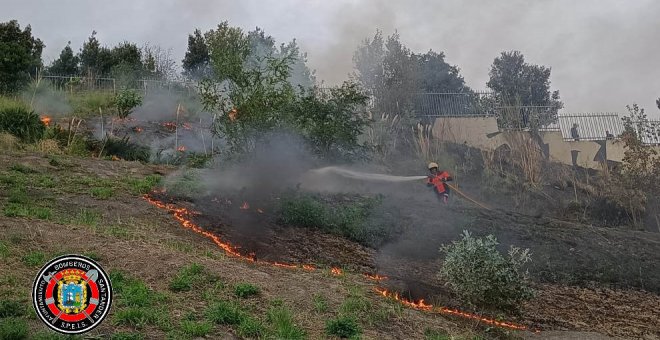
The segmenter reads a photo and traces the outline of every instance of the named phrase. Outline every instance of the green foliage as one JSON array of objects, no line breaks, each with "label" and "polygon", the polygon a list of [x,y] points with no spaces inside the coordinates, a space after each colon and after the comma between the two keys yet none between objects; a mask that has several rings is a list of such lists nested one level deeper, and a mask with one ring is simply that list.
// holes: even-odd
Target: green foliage
[{"label": "green foliage", "polygon": [[123,89],[118,92],[115,98],[115,104],[117,109],[118,115],[122,119],[127,117],[132,111],[134,109],[142,104],[142,98],[136,91],[127,89]]},{"label": "green foliage", "polygon": [[189,170],[184,172],[180,177],[170,179],[166,186],[168,192],[176,196],[183,197],[194,197],[203,192],[204,187],[200,179],[197,171]]},{"label": "green foliage", "polygon": [[143,340],[144,338],[143,334],[136,333],[116,332],[118,333],[113,333],[110,338],[110,340]]},{"label": "green foliage", "polygon": [[254,338],[261,338],[266,333],[266,329],[261,321],[255,318],[249,316],[245,316],[247,317],[242,318],[237,328],[237,332],[239,336],[243,337]]},{"label": "green foliage", "polygon": [[159,184],[161,180],[161,176],[156,174],[152,175],[148,175],[143,179],[129,179],[130,188],[132,193],[136,195],[140,195],[145,194],[151,192],[153,188]]},{"label": "green foliage", "polygon": [[213,304],[208,307],[205,313],[207,319],[212,322],[219,324],[230,325],[235,325],[240,324],[242,320],[246,318],[247,314],[243,310],[238,304],[234,302],[224,301],[220,301]]},{"label": "green foliage", "polygon": [[16,93],[23,89],[30,81],[30,76],[35,74],[36,70],[42,65],[41,56],[44,45],[41,40],[33,38],[30,25],[21,30],[20,26],[16,20],[10,20],[12,21],[0,23],[0,94]]},{"label": "green foliage", "polygon": [[114,195],[114,190],[111,188],[102,187],[98,187],[96,188],[92,188],[90,191],[91,196],[95,198],[103,200],[107,200],[108,199]]},{"label": "green foliage", "polygon": [[96,211],[91,209],[81,208],[78,213],[74,217],[72,222],[78,225],[97,226],[102,217],[100,213]]},{"label": "green foliage", "polygon": [[449,340],[454,339],[447,332],[443,331],[437,331],[429,329],[426,329],[424,333],[425,337],[426,340]]},{"label": "green foliage", "polygon": [[461,240],[455,241],[449,245],[444,245],[439,249],[446,255],[439,275],[445,280],[454,293],[465,302],[474,306],[478,306],[508,310],[516,309],[524,301],[530,299],[533,295],[533,291],[527,284],[527,273],[522,271],[522,266],[530,260],[530,254],[528,249],[522,250],[512,246],[509,251],[508,258],[503,257],[496,248],[498,242],[494,236],[489,235],[484,239],[472,237],[469,232],[464,231]]},{"label": "green foliage", "polygon": [[0,259],[8,257],[10,253],[10,251],[9,247],[5,242],[0,240]]},{"label": "green foliage", "polygon": [[32,111],[24,107],[16,106],[10,106],[5,108],[0,108],[0,132],[7,132],[17,137],[23,142],[32,143],[42,138],[45,130],[45,126],[41,121],[39,115]]},{"label": "green foliage", "polygon": [[36,267],[44,265],[46,261],[46,256],[43,252],[39,251],[32,251],[34,252],[29,252],[29,253],[22,257],[22,262],[26,265],[32,267]]},{"label": "green foliage", "polygon": [[186,53],[182,62],[182,66],[184,71],[184,75],[193,79],[201,79],[210,75],[210,60],[209,51],[202,33],[199,29],[196,29],[193,34],[189,35],[188,40],[188,47]]},{"label": "green foliage", "polygon": [[124,160],[133,161],[148,162],[150,158],[150,151],[149,147],[130,142],[128,136],[120,139],[112,137],[108,137],[104,140],[103,151],[103,156],[115,156]]},{"label": "green foliage", "polygon": [[182,332],[186,335],[193,337],[204,337],[208,335],[213,329],[213,325],[207,322],[197,322],[189,320],[183,320],[180,325]]},{"label": "green foliage", "polygon": [[369,198],[361,198],[349,203],[339,204],[333,206],[313,196],[307,195],[290,196],[282,199],[278,213],[280,217],[280,223],[294,226],[319,229],[342,236],[362,244],[372,247],[376,247],[390,239],[400,231],[399,226],[394,224],[390,221],[382,221],[375,213],[381,210],[379,199]]},{"label": "green foliage", "polygon": [[177,274],[171,281],[169,285],[169,289],[175,292],[188,291],[192,289],[193,285],[200,282],[204,280],[203,271],[204,271],[204,267],[198,264],[194,263],[189,266],[182,268]]},{"label": "green foliage", "polygon": [[328,320],[326,323],[326,333],[329,335],[336,336],[342,338],[351,338],[356,337],[361,334],[361,330],[358,324],[354,318],[342,316],[335,319]]},{"label": "green foliage", "polygon": [[131,326],[138,328],[141,328],[147,325],[154,325],[164,330],[167,330],[171,328],[171,322],[169,316],[165,310],[142,307],[131,306],[117,310],[114,315],[114,323]]},{"label": "green foliage", "polygon": [[10,170],[18,172],[24,174],[30,174],[37,173],[37,171],[23,164],[17,163],[11,165]]},{"label": "green foliage", "polygon": [[306,338],[306,333],[303,329],[296,325],[290,310],[283,306],[275,306],[268,309],[267,316],[268,321],[272,326],[274,337],[278,339],[289,339],[294,340]]},{"label": "green foliage", "polygon": [[322,295],[316,293],[313,297],[314,310],[315,309],[317,313],[324,313],[328,311],[328,302],[326,297]]},{"label": "green foliage", "polygon": [[29,217],[48,220],[52,217],[52,210],[49,208],[36,206],[30,202],[25,203],[10,203],[6,205],[3,210],[4,215],[8,217]]},{"label": "green foliage", "polygon": [[70,76],[79,74],[78,63],[79,65],[79,58],[74,54],[69,42],[65,48],[61,52],[58,59],[54,60],[50,66],[46,70],[50,75]]},{"label": "green foliage", "polygon": [[68,99],[74,113],[82,116],[93,115],[95,116],[100,114],[98,110],[101,110],[104,116],[109,116],[115,108],[115,98],[112,92],[90,91],[86,91],[84,92],[76,93]]},{"label": "green foliage", "polygon": [[60,334],[54,333],[51,331],[43,331],[32,335],[29,339],[36,340],[66,340],[75,339],[75,337],[71,335],[68,336]]},{"label": "green foliage", "polygon": [[26,309],[24,305],[20,302],[15,300],[6,300],[2,299],[4,300],[0,300],[0,318],[15,317],[19,317],[25,314]]},{"label": "green foliage", "polygon": [[186,159],[186,163],[189,167],[196,168],[205,168],[213,158],[214,157],[210,154],[207,155],[202,153],[191,153],[187,155]]},{"label": "green foliage", "polygon": [[4,319],[0,319],[0,339],[5,339],[18,340],[27,338],[28,330],[28,325],[26,321],[22,319],[14,318],[6,318]]},{"label": "green foliage", "polygon": [[260,289],[256,286],[249,283],[238,283],[234,288],[234,293],[237,297],[242,298],[246,298],[257,295],[260,293]]}]

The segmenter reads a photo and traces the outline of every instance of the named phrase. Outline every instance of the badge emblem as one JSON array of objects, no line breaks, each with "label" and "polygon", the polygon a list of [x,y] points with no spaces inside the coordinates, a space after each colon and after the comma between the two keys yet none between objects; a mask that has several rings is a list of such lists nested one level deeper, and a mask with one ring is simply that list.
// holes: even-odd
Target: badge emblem
[{"label": "badge emblem", "polygon": [[112,289],[108,276],[96,262],[86,257],[78,255],[65,255],[52,260],[41,269],[34,282],[32,291],[33,303],[36,312],[40,319],[53,330],[66,334],[79,334],[84,333],[99,325],[109,312],[112,300]]}]

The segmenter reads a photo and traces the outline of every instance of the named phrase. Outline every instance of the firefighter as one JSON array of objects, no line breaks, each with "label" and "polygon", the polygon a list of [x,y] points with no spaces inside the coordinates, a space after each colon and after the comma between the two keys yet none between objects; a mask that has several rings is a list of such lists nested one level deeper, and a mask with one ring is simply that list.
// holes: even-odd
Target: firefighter
[{"label": "firefighter", "polygon": [[437,163],[431,162],[428,166],[430,173],[427,179],[427,186],[433,188],[438,198],[439,199],[446,204],[448,203],[450,189],[446,182],[454,180],[447,171],[439,171],[439,167]]}]

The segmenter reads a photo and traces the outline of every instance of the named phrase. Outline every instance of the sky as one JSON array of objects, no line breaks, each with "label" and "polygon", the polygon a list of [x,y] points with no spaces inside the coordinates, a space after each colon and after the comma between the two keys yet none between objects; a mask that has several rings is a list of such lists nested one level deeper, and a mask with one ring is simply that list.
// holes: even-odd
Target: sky
[{"label": "sky", "polygon": [[69,40],[76,51],[95,29],[102,44],[112,46],[125,40],[141,45],[148,43],[170,49],[177,62],[182,59],[187,46],[187,37],[196,27],[205,32],[225,20],[246,30],[261,27],[279,42],[287,42],[295,38],[308,56],[308,65],[316,70],[317,78],[328,84],[339,84],[353,71],[352,56],[359,43],[380,29],[386,36],[398,31],[403,43],[415,52],[443,51],[449,63],[458,66],[468,85],[474,89],[485,90],[491,63],[502,51],[520,50],[530,63],[552,67],[551,81],[553,90],[559,90],[565,105],[563,113],[608,112],[626,113],[626,104],[637,103],[653,118],[660,118],[660,111],[654,102],[660,95],[660,1],[652,0],[409,0],[390,1],[374,0],[132,0],[97,1],[83,0],[0,0],[0,22],[16,18],[22,26],[30,23],[34,35],[47,44],[43,56],[46,65],[56,57]]}]

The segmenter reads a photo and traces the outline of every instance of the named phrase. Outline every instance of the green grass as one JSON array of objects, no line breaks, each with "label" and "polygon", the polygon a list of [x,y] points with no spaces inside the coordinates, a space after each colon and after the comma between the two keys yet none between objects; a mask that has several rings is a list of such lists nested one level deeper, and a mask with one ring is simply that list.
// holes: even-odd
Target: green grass
[{"label": "green grass", "polygon": [[118,332],[111,335],[110,340],[142,340],[145,338],[144,335],[137,333]]},{"label": "green grass", "polygon": [[60,334],[55,333],[51,331],[41,331],[31,336],[30,339],[35,340],[59,340],[76,339],[72,336],[68,336]]},{"label": "green grass", "polygon": [[268,321],[272,326],[272,330],[276,338],[281,339],[289,339],[294,340],[306,338],[306,333],[303,329],[296,325],[292,314],[290,310],[283,306],[275,306],[268,309],[267,316]]},{"label": "green grass", "polygon": [[19,203],[8,203],[3,210],[3,214],[7,217],[27,217],[48,220],[53,216],[52,210],[50,208],[34,206],[33,204],[29,203],[25,204]]},{"label": "green grass", "polygon": [[213,329],[213,325],[207,322],[199,322],[188,320],[183,320],[180,325],[181,331],[186,335],[193,337],[204,337],[210,333]]},{"label": "green grass", "polygon": [[129,188],[132,193],[136,195],[142,195],[151,192],[153,188],[159,184],[161,180],[161,175],[149,175],[142,179],[129,179],[128,184],[129,184]]},{"label": "green grass", "polygon": [[243,317],[238,325],[237,330],[238,335],[242,337],[253,338],[261,338],[265,335],[267,331],[261,321],[255,318],[248,316]]},{"label": "green grass", "polygon": [[353,317],[342,316],[335,319],[328,320],[326,323],[326,332],[328,335],[337,336],[341,338],[352,338],[356,337],[361,334],[361,330],[357,322]]},{"label": "green grass", "polygon": [[26,204],[29,202],[29,198],[27,194],[26,189],[23,187],[15,187],[10,190],[8,198],[8,202],[11,203],[22,204]]},{"label": "green grass", "polygon": [[72,222],[78,225],[97,226],[101,218],[101,214],[99,212],[89,209],[81,208],[74,218]]},{"label": "green grass", "polygon": [[0,318],[15,317],[19,317],[25,314],[26,309],[24,305],[20,302],[15,300],[0,300]]},{"label": "green grass", "polygon": [[22,257],[22,262],[26,265],[31,267],[35,267],[44,265],[46,261],[46,256],[43,252],[39,251],[33,251],[35,252],[31,252],[26,255]]},{"label": "green grass", "polygon": [[240,324],[243,319],[248,315],[241,307],[241,306],[234,302],[224,301],[218,301],[207,308],[205,313],[207,320],[217,324],[228,325],[235,325]]},{"label": "green grass", "polygon": [[84,252],[82,255],[87,257],[90,258],[95,261],[99,261],[102,260],[102,256],[99,254],[93,251],[87,251],[89,252]]},{"label": "green grass", "polygon": [[9,246],[4,242],[5,241],[0,240],[0,258],[5,258],[9,256],[10,252]]},{"label": "green grass", "polygon": [[152,291],[143,281],[126,276],[122,272],[114,271],[110,273],[110,278],[113,285],[114,292],[117,294],[117,301],[120,306],[143,307],[154,307],[157,303],[167,300],[163,293]]},{"label": "green grass", "polygon": [[426,329],[424,333],[425,337],[425,340],[449,340],[454,339],[447,332],[443,331],[434,330],[430,329]]},{"label": "green grass", "polygon": [[134,327],[139,329],[149,325],[155,326],[164,331],[172,330],[172,323],[167,310],[161,308],[145,307],[138,307],[132,306],[122,308],[116,311],[114,315],[114,322],[118,325],[124,325]]},{"label": "green grass", "polygon": [[18,340],[27,338],[28,330],[28,325],[26,321],[22,319],[12,318],[6,318],[4,319],[0,319],[0,339],[5,339]]},{"label": "green grass", "polygon": [[37,187],[46,188],[51,188],[55,187],[55,182],[53,177],[46,175],[41,175],[36,178],[36,185]]},{"label": "green grass", "polygon": [[114,195],[114,191],[112,188],[102,187],[95,187],[97,188],[92,188],[90,191],[91,196],[98,199],[102,200],[106,200],[110,198]]},{"label": "green grass", "polygon": [[10,170],[11,170],[25,174],[31,174],[38,173],[37,171],[25,165],[17,163],[10,166]]},{"label": "green grass", "polygon": [[256,286],[249,283],[238,283],[234,288],[234,295],[240,298],[247,298],[249,297],[258,295],[260,293],[260,289]]},{"label": "green grass", "polygon": [[203,274],[204,272],[204,267],[198,264],[194,263],[186,267],[181,268],[175,277],[171,280],[168,288],[174,292],[190,291],[194,287],[192,286],[196,284],[204,281],[205,278]]},{"label": "green grass", "polygon": [[326,297],[322,295],[316,293],[313,297],[313,302],[315,311],[318,313],[324,313],[328,311],[328,302]]}]

